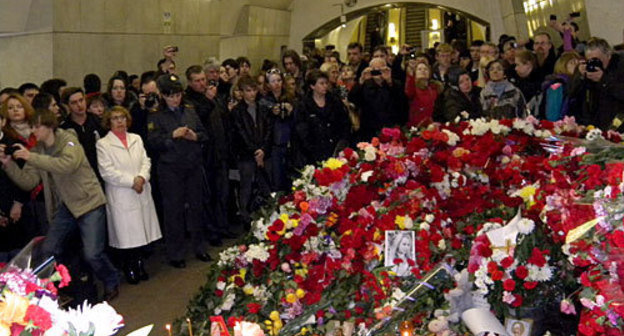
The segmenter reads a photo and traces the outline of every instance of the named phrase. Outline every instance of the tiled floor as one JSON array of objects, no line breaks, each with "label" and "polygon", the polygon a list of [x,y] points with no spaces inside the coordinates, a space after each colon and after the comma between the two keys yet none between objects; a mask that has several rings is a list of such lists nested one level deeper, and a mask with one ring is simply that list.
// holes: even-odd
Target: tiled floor
[{"label": "tiled floor", "polygon": [[[147,261],[146,266],[150,279],[137,285],[130,285],[124,282],[120,289],[120,296],[110,303],[118,312],[124,316],[126,326],[117,334],[122,336],[139,328],[154,323],[154,328],[149,336],[166,336],[165,324],[170,323],[177,318],[184,316],[188,302],[197,292],[200,286],[205,283],[207,273],[212,263],[205,263],[198,260],[189,252],[186,259],[187,268],[177,269],[168,265],[164,252],[164,245],[160,244],[156,247],[155,252]],[[224,242],[224,247],[209,249],[209,254],[216,259],[220,250],[234,243],[234,240]]]}]

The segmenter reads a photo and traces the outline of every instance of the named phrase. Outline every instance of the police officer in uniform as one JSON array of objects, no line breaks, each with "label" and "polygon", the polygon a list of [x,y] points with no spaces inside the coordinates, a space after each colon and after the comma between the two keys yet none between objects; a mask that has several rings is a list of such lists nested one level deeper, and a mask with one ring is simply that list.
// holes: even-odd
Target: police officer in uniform
[{"label": "police officer in uniform", "polygon": [[206,252],[205,231],[201,221],[202,207],[202,174],[203,164],[202,145],[207,142],[207,135],[203,126],[192,106],[182,104],[183,88],[182,84],[176,75],[166,74],[158,77],[157,84],[163,100],[158,111],[148,116],[148,142],[153,150],[158,153],[157,171],[159,176],[159,186],[163,197],[164,225],[166,249],[170,265],[177,268],[182,268],[186,266],[184,259],[185,253],[185,231],[189,231],[195,255],[201,261],[208,262],[212,259]]}]

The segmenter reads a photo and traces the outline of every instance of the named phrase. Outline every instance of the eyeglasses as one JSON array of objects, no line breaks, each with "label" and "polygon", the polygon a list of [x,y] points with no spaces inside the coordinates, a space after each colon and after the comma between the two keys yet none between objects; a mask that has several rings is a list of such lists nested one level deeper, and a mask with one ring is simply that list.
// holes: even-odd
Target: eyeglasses
[{"label": "eyeglasses", "polygon": [[124,115],[119,115],[111,117],[111,120],[114,121],[126,121],[127,119],[128,118]]}]

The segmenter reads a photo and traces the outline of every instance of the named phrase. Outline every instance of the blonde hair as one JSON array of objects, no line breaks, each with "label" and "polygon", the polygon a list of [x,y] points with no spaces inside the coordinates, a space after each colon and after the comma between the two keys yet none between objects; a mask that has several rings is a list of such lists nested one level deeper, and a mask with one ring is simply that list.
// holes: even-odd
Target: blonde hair
[{"label": "blonde hair", "polygon": [[132,117],[131,115],[127,109],[121,106],[117,105],[118,106],[115,106],[110,109],[106,110],[102,116],[102,126],[107,129],[110,129],[111,124],[111,120],[113,113],[117,112],[123,114],[126,118],[126,126],[129,128],[131,125],[132,121]]},{"label": "blonde hair", "polygon": [[329,74],[330,71],[335,69],[335,70],[339,71],[339,68],[337,64],[336,63],[326,62],[320,66],[320,71],[325,72],[323,73]]}]

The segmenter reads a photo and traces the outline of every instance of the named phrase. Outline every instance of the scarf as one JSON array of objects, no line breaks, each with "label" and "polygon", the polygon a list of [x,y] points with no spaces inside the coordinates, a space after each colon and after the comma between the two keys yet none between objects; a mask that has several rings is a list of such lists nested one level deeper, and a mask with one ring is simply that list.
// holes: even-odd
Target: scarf
[{"label": "scarf", "polygon": [[19,135],[23,138],[27,140],[28,140],[32,132],[32,130],[30,126],[27,122],[23,122],[17,123],[11,122],[11,126],[16,132]]},{"label": "scarf", "polygon": [[112,133],[117,136],[124,146],[126,148],[128,148],[127,138],[127,134],[124,130],[124,132],[119,132],[113,131],[111,130]]},{"label": "scarf", "polygon": [[506,80],[503,80],[499,82],[490,82],[488,83],[493,92],[497,95],[496,96],[500,98],[507,88],[510,83]]}]

